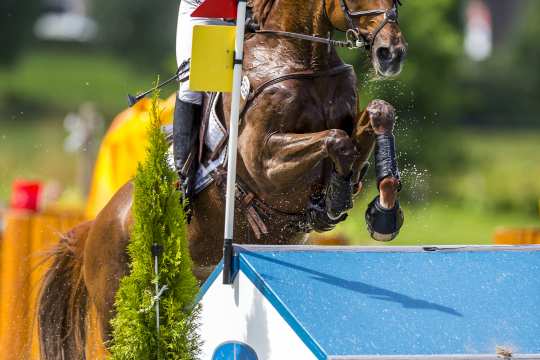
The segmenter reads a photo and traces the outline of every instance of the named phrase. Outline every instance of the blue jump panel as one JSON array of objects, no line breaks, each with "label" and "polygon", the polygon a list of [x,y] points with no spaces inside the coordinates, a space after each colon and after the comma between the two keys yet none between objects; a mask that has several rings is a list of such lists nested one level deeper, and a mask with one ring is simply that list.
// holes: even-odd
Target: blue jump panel
[{"label": "blue jump panel", "polygon": [[422,248],[378,251],[357,248],[324,250],[320,248],[300,249],[249,247],[236,247],[239,266],[275,305],[281,308],[282,314],[308,337],[307,341],[328,356],[351,355],[437,355],[494,354],[497,346],[509,347],[514,353],[540,354],[540,248],[500,249],[487,248],[441,249],[437,251],[426,251]]}]

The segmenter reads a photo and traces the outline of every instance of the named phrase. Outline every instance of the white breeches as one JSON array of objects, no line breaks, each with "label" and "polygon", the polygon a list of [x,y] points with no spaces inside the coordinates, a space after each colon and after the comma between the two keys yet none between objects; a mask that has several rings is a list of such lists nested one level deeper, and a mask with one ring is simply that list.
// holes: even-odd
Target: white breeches
[{"label": "white breeches", "polygon": [[[222,25],[226,23],[222,20],[218,19],[196,18],[192,18],[191,14],[202,2],[202,0],[181,0],[178,19],[176,45],[176,54],[178,67],[187,60],[191,58],[192,40],[193,26],[198,25]],[[202,102],[202,94],[198,92],[189,91],[189,80],[180,84],[178,95],[179,99],[182,101],[200,105]]]}]

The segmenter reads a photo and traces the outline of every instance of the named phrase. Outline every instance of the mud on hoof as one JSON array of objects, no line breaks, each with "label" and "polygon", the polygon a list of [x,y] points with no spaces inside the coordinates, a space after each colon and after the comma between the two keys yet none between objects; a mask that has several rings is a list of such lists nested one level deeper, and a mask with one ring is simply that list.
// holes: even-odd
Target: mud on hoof
[{"label": "mud on hoof", "polygon": [[368,206],[365,217],[369,233],[374,240],[379,241],[387,242],[395,239],[399,233],[404,221],[404,216],[398,200],[393,209],[386,209],[382,207],[379,200],[379,196],[377,196]]},{"label": "mud on hoof", "polygon": [[352,176],[343,177],[334,171],[332,174],[327,188],[325,202],[327,213],[330,219],[336,220],[343,216],[348,210],[352,209],[353,205],[353,199],[354,185],[352,180]]},{"label": "mud on hoof", "polygon": [[312,197],[308,206],[306,215],[307,215],[307,231],[325,232],[330,231],[334,229],[336,225],[343,221],[348,217],[346,213],[336,219],[333,219],[328,216],[328,213],[325,205],[325,201],[324,197]]}]

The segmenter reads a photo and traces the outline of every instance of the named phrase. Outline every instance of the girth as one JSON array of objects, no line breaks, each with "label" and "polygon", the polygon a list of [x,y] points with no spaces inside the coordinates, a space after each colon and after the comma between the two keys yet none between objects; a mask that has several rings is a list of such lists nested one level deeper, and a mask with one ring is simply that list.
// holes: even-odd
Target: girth
[{"label": "girth", "polygon": [[[269,232],[267,225],[267,221],[273,221],[282,225],[282,230],[290,229],[294,232],[303,232],[307,233],[311,230],[307,225],[307,217],[304,211],[297,213],[289,213],[281,211],[270,206],[257,196],[241,178],[237,176],[236,191],[236,206],[244,211],[247,221],[256,239],[260,240],[263,235],[267,235]],[[213,175],[216,184],[224,196],[226,189],[226,184],[227,172],[225,168],[219,168]]]},{"label": "girth", "polygon": [[[288,213],[274,208],[267,204],[238,176],[237,178],[236,191],[237,206],[241,207],[244,211],[248,222],[257,240],[260,240],[262,236],[269,233],[267,221],[273,221],[286,225],[285,227],[297,232],[302,232],[309,233],[312,229],[307,222],[306,210],[296,213]],[[346,64],[342,64],[333,68],[322,71],[304,71],[287,74],[271,79],[260,84],[255,89],[251,90],[245,101],[243,108],[241,112],[240,121],[244,118],[256,99],[267,89],[272,86],[288,80],[308,80],[335,76],[354,70],[353,66]],[[225,166],[216,170],[212,176],[214,180],[224,194],[225,189],[225,181],[227,173]],[[218,149],[213,152],[212,157],[218,156],[225,149],[228,142],[226,138],[221,143]],[[201,132],[201,134],[205,134],[205,130],[208,122],[208,115],[209,111],[206,111]],[[211,100],[217,95],[215,94],[209,94]],[[201,140],[201,147],[203,146],[204,140]]]}]

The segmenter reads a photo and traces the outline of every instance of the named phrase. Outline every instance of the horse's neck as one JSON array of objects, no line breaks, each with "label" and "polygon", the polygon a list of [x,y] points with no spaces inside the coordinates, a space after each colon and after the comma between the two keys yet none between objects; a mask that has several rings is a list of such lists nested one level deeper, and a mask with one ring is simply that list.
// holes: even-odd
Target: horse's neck
[{"label": "horse's neck", "polygon": [[[264,23],[264,29],[285,31],[327,37],[333,30],[325,14],[324,5],[324,1],[320,0],[274,0],[275,2]],[[288,50],[297,61],[301,62],[307,67],[314,70],[319,70],[327,68],[333,65],[337,61],[337,57],[334,51],[328,52],[328,45],[305,41],[292,40],[287,42]]]}]

